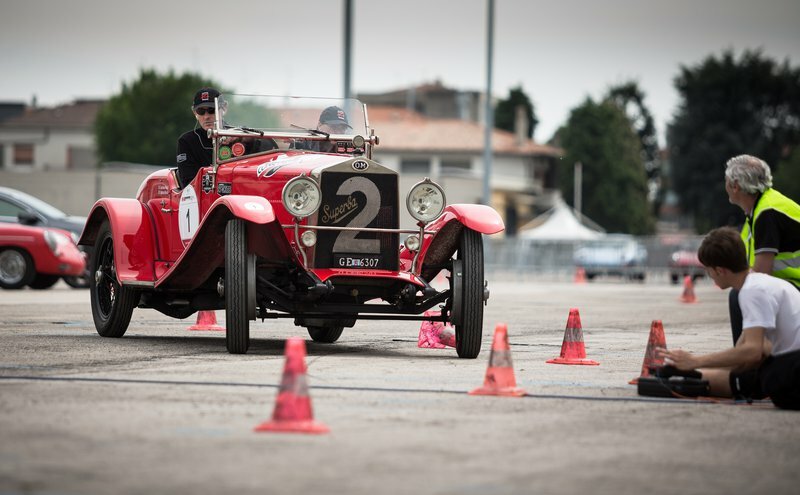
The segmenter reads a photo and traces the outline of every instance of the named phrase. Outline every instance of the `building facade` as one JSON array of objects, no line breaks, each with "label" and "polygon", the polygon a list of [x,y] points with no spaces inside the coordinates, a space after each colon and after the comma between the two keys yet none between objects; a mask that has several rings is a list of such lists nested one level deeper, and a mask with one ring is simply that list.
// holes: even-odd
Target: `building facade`
[{"label": "building facade", "polygon": [[50,108],[28,108],[0,120],[0,169],[23,172],[56,170],[89,169],[97,167],[97,158],[93,127],[96,116],[104,102],[100,100],[78,100],[72,103]]}]

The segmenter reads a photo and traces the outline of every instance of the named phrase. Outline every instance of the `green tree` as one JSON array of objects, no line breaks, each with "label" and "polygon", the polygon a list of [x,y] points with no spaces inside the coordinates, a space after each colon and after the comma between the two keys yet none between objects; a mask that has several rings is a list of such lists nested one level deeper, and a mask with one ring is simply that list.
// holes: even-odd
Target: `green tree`
[{"label": "green tree", "polygon": [[634,80],[610,87],[605,99],[612,102],[624,111],[640,141],[642,158],[647,175],[651,201],[653,202],[653,211],[657,214],[663,195],[660,187],[661,179],[661,164],[658,141],[653,117],[648,107],[645,103],[645,94]]},{"label": "green tree", "polygon": [[588,98],[583,104],[572,110],[568,122],[559,132],[560,143],[567,153],[562,163],[566,165],[560,172],[560,182],[562,193],[568,202],[572,202],[574,186],[573,164],[580,161],[583,170],[582,209],[592,219],[611,232],[621,232],[639,235],[652,233],[654,229],[654,218],[648,205],[646,177],[639,138],[634,132],[626,115],[617,105],[608,101],[597,103]]},{"label": "green tree", "polygon": [[121,92],[110,99],[101,109],[95,122],[95,134],[100,161],[121,161],[168,166],[174,165],[177,138],[185,131],[191,129],[195,122],[190,109],[193,96],[198,89],[205,86],[218,87],[212,81],[192,73],[176,75],[171,71],[162,75],[151,69],[144,69],[133,83],[124,83]]},{"label": "green tree", "polygon": [[763,56],[759,51],[745,51],[737,61],[732,51],[726,51],[718,58],[711,55],[695,67],[682,67],[675,83],[681,101],[667,134],[673,185],[684,211],[693,216],[697,230],[704,232],[715,226],[740,224],[744,219],[739,208],[729,204],[724,188],[724,165],[730,157],[741,154],[751,154],[764,159],[777,173],[780,160],[788,155],[800,140],[800,70],[790,67],[788,61],[781,64]]},{"label": "green tree", "polygon": [[517,108],[521,106],[524,109],[526,122],[528,126],[526,136],[532,138],[538,123],[533,104],[520,86],[510,89],[508,98],[499,101],[494,112],[496,128],[514,132],[515,128],[516,116]]},{"label": "green tree", "polygon": [[777,171],[773,177],[773,184],[776,189],[796,202],[800,203],[800,146],[797,146],[789,157],[780,163]]}]

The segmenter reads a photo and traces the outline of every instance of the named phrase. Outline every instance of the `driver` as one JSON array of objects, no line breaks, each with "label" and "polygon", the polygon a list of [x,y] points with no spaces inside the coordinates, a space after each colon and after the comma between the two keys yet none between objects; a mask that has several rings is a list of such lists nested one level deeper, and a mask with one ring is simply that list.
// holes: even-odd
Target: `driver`
[{"label": "driver", "polygon": [[192,110],[197,122],[194,129],[181,135],[177,143],[177,163],[179,184],[181,188],[191,182],[201,168],[211,166],[213,145],[211,140],[208,136],[207,131],[215,126],[215,99],[220,96],[220,92],[214,88],[206,87],[198,90],[194,96]]},{"label": "driver", "polygon": [[[349,124],[346,113],[339,106],[329,106],[321,112],[316,129],[327,134],[347,134],[352,127]],[[296,148],[329,153],[336,153],[336,142],[330,141],[304,141],[306,142],[297,143]]]}]

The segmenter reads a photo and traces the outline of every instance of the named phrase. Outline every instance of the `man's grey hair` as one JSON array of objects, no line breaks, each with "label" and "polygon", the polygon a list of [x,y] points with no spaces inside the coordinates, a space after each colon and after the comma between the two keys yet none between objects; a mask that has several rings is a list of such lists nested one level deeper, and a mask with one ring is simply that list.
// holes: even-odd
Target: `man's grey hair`
[{"label": "man's grey hair", "polygon": [[749,155],[739,155],[728,160],[726,166],[725,177],[730,181],[736,181],[741,189],[750,194],[755,194],[762,193],[766,190],[772,187],[772,177],[770,168],[766,162],[756,157]]}]

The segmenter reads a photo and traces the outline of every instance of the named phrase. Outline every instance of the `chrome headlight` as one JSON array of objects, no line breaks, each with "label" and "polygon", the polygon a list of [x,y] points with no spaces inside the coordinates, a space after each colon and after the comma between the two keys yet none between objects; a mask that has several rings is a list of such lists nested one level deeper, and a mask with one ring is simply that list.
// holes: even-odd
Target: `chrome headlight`
[{"label": "chrome headlight", "polygon": [[441,187],[426,177],[424,180],[414,185],[411,189],[407,197],[407,207],[409,212],[414,219],[426,223],[431,221],[440,216],[443,211],[446,204],[446,200],[445,195]]},{"label": "chrome headlight", "polygon": [[60,256],[61,246],[62,246],[71,242],[69,238],[62,234],[51,230],[45,230],[43,236],[46,243],[48,247],[55,256]]},{"label": "chrome headlight", "polygon": [[407,249],[412,252],[417,251],[420,247],[420,239],[416,234],[412,234],[406,238],[404,244]]},{"label": "chrome headlight", "polygon": [[312,214],[319,208],[321,201],[321,192],[316,182],[308,177],[304,176],[300,176],[294,178],[287,182],[283,189],[282,196],[283,205],[291,215],[299,218],[303,218]]}]

